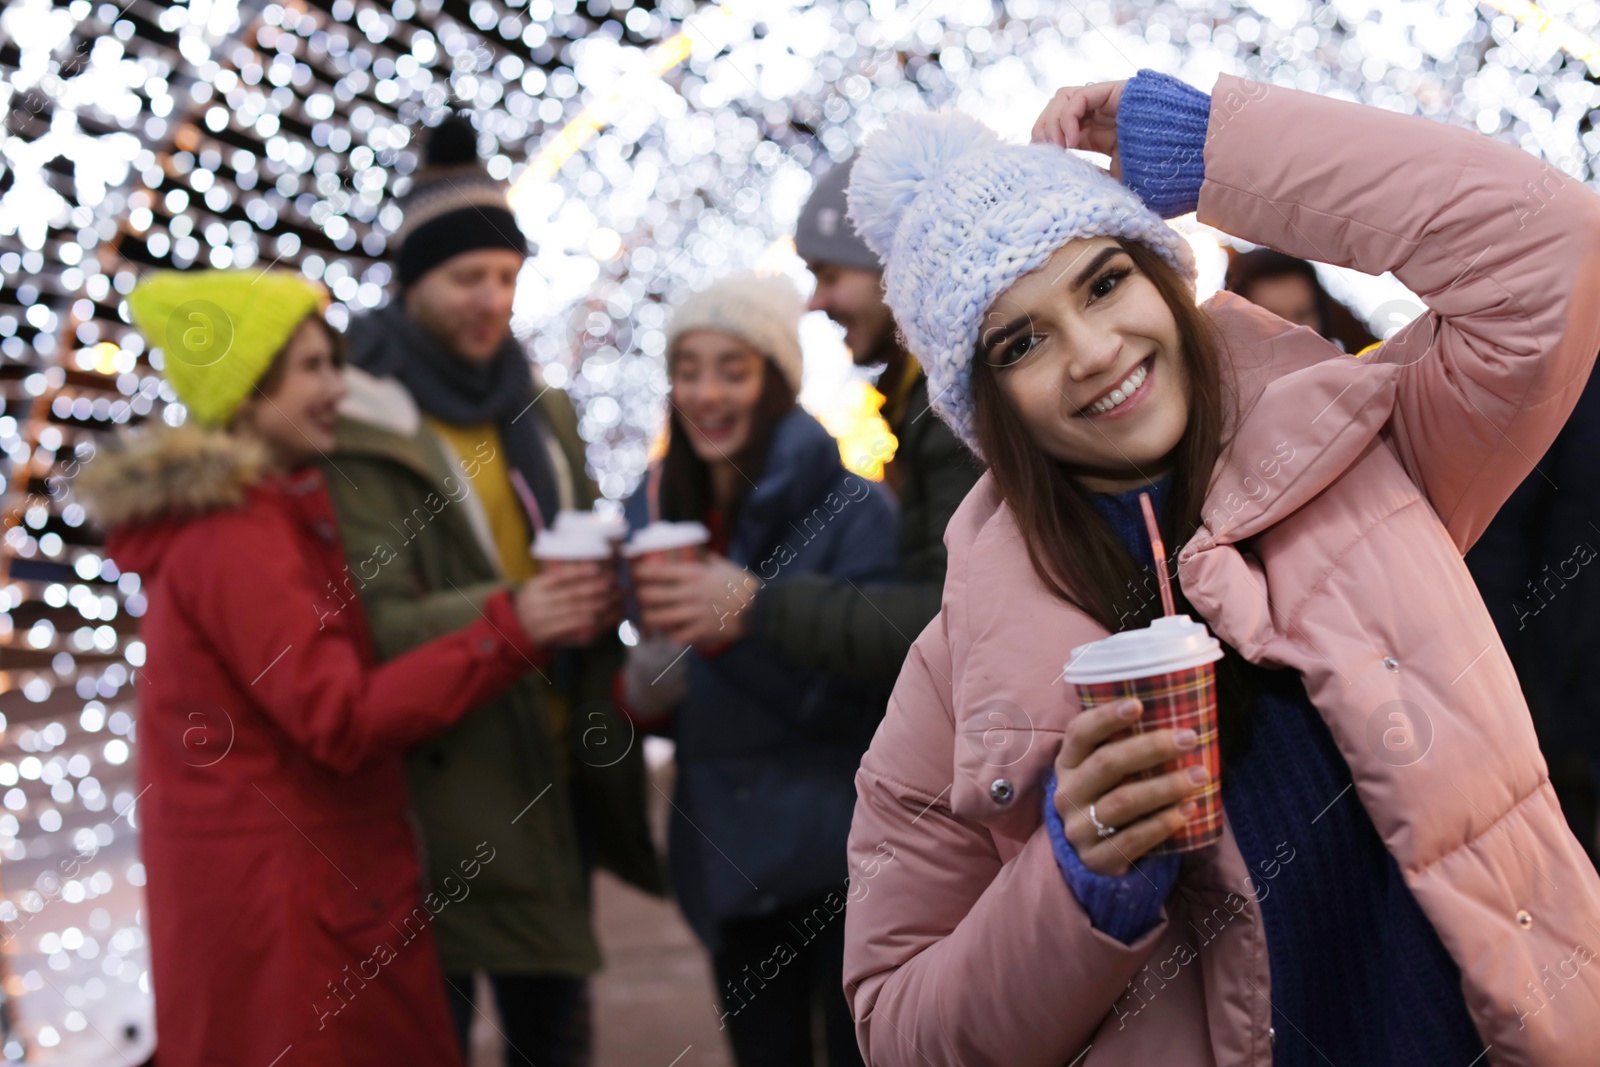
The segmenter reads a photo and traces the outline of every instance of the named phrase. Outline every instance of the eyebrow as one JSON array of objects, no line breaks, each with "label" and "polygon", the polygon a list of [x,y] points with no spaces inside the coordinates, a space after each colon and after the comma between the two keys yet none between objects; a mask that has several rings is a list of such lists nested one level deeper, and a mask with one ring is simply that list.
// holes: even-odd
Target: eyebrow
[{"label": "eyebrow", "polygon": [[1030,320],[1028,316],[1024,315],[1007,324],[997,331],[989,331],[988,336],[981,346],[981,356],[986,359],[994,350],[1007,342],[1016,334],[1026,327]]},{"label": "eyebrow", "polygon": [[1125,251],[1120,245],[1113,244],[1102,249],[1077,276],[1072,284],[1075,289],[1083,287],[1097,271],[1116,255]]}]

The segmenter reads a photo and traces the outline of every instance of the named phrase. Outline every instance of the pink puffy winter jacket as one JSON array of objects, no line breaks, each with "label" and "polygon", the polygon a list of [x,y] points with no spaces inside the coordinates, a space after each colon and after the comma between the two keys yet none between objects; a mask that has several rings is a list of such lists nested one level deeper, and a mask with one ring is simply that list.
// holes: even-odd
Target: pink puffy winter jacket
[{"label": "pink puffy winter jacket", "polygon": [[[1600,197],[1516,148],[1442,124],[1223,76],[1213,91],[1199,219],[1258,244],[1376,274],[1391,269],[1430,309],[1371,355],[1359,359],[1226,293],[1204,305],[1222,332],[1237,385],[1228,407],[1232,437],[1204,506],[1205,524],[1179,553],[1181,587],[1212,629],[1254,663],[1297,669],[1351,769],[1358,795],[1462,974],[1465,999],[1494,1066],[1593,1067],[1600,1059],[1600,881],[1562,819],[1514,672],[1461,557],[1568,417],[1600,347]],[[943,610],[915,644],[858,778],[844,976],[867,1060],[878,1067],[1046,1067],[1270,1065],[1271,978],[1256,892],[1272,875],[1248,871],[1229,831],[1218,846],[1188,855],[1159,925],[1131,946],[1094,931],[1056,867],[1042,823],[1042,787],[1077,702],[1059,673],[1070,648],[1105,635],[1085,615],[1049,595],[1033,573],[1014,518],[985,476],[950,523]],[[1396,707],[1429,739],[1422,759],[1397,761],[1383,746]]]}]

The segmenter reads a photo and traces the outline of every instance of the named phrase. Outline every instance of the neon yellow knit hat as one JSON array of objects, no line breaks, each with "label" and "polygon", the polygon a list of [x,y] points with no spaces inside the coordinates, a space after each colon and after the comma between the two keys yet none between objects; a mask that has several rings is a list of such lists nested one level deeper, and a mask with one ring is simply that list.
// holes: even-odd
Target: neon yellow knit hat
[{"label": "neon yellow knit hat", "polygon": [[274,358],[306,317],[319,311],[325,299],[320,287],[292,271],[209,270],[157,272],[136,286],[127,298],[134,322],[151,347],[163,350],[165,376],[191,413],[205,425],[225,424],[272,364]]}]

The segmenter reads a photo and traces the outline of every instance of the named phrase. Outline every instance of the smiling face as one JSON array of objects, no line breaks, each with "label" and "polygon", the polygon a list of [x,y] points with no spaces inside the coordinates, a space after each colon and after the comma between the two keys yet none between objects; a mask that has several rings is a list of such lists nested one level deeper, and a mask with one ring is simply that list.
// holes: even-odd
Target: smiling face
[{"label": "smiling face", "polygon": [[470,363],[483,363],[493,359],[509,334],[517,279],[524,262],[524,256],[506,249],[490,248],[462,253],[452,257],[427,272],[406,289],[404,297],[406,314],[453,356]]},{"label": "smiling face", "polygon": [[844,328],[846,345],[856,366],[868,366],[882,359],[886,341],[892,341],[894,324],[892,314],[884,301],[880,272],[829,263],[808,261],[807,265],[814,277],[816,286],[807,307],[808,311],[820,310],[831,320]]},{"label": "smiling face", "polygon": [[750,438],[756,410],[762,395],[768,360],[751,346],[733,335],[715,330],[693,330],[678,337],[669,354],[669,399],[697,457],[711,466],[729,465]]},{"label": "smiling face", "polygon": [[1165,472],[1188,423],[1188,380],[1177,321],[1158,289],[1113,238],[1076,238],[997,298],[983,319],[977,356],[990,366],[974,373],[993,373],[1002,396],[1040,450],[1064,465],[1091,492],[1118,492],[1144,485]]},{"label": "smiling face", "polygon": [[293,470],[334,450],[337,408],[347,391],[341,369],[342,363],[326,325],[313,315],[299,325],[255,391],[239,408],[231,424],[233,430],[263,442],[274,466],[282,470]]}]

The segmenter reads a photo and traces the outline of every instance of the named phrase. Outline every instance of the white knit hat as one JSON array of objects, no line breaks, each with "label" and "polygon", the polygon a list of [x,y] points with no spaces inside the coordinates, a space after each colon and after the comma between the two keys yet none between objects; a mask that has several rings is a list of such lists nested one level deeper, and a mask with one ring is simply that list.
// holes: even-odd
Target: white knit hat
[{"label": "white knit hat", "polygon": [[796,395],[801,390],[803,361],[799,338],[799,324],[804,308],[800,295],[792,283],[782,276],[744,272],[728,276],[691,295],[676,309],[666,333],[669,352],[680,336],[695,330],[714,330],[737,336],[775,363]]},{"label": "white knit hat", "polygon": [[854,166],[848,191],[850,220],[883,262],[886,299],[911,351],[928,375],[932,408],[975,453],[979,452],[972,422],[971,367],[983,317],[998,296],[1075,237],[1113,236],[1143,243],[1163,257],[1193,288],[1195,271],[1191,247],[1128,188],[1091,163],[1053,144],[1010,145],[977,119],[954,111],[890,114],[885,127],[869,137]]}]

